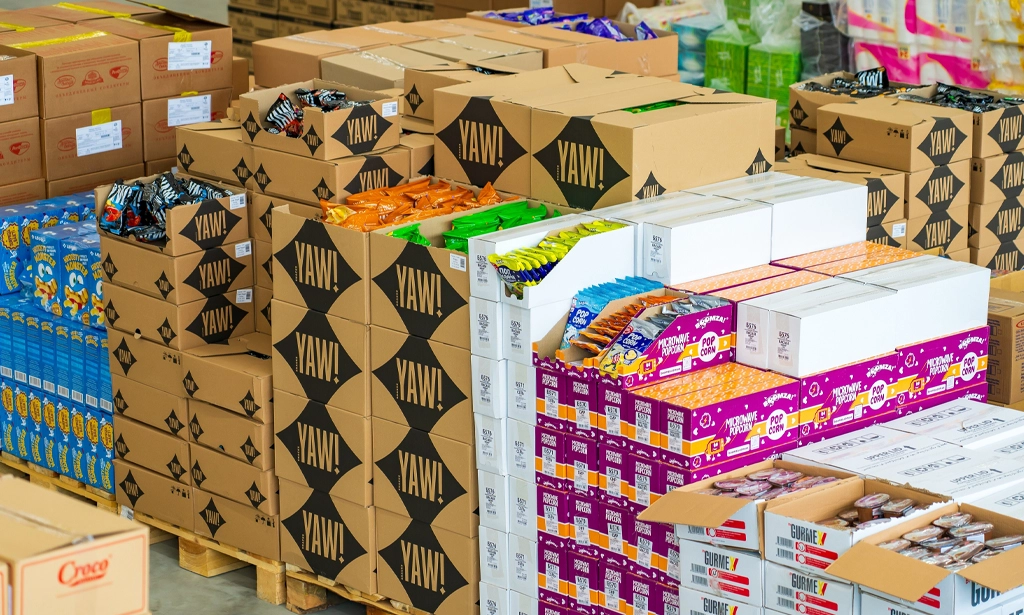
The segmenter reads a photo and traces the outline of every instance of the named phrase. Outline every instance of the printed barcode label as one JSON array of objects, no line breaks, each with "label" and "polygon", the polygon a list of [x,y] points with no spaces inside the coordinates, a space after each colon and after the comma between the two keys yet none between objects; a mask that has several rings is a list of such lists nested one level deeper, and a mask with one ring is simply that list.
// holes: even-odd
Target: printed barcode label
[{"label": "printed barcode label", "polygon": [[107,400],[100,400],[100,408],[108,412],[113,412],[113,407],[112,402]]},{"label": "printed barcode label", "polygon": [[517,469],[523,470],[527,470],[531,463],[528,459],[527,451],[524,442],[518,440],[513,443],[514,457],[514,463]]},{"label": "printed barcode label", "polygon": [[238,194],[230,195],[229,200],[229,208],[232,210],[243,208],[247,205],[246,195],[244,193]]},{"label": "printed barcode label", "polygon": [[557,390],[553,389],[545,389],[544,396],[544,412],[546,416],[557,418],[558,416],[558,397]]},{"label": "printed barcode label", "polygon": [[604,586],[604,591],[606,599],[605,602],[606,606],[612,610],[617,611],[619,606],[619,583],[611,579],[605,579]]},{"label": "printed barcode label", "polygon": [[634,615],[647,615],[648,611],[648,597],[642,594],[634,593],[633,598],[633,611]]},{"label": "printed barcode label", "polygon": [[664,615],[679,615],[680,613],[679,608],[675,605],[670,604],[666,604],[664,607]]},{"label": "printed barcode label", "polygon": [[382,117],[386,118],[398,115],[398,101],[392,101],[390,102],[386,102],[382,104]]},{"label": "printed barcode label", "polygon": [[709,583],[707,578],[695,575],[691,575],[691,583],[695,585],[703,586],[708,587]]},{"label": "printed barcode label", "polygon": [[248,256],[252,253],[251,246],[251,242],[246,242],[240,243],[235,245],[235,257],[240,258]]},{"label": "printed barcode label", "polygon": [[667,574],[673,579],[677,581],[681,579],[681,565],[680,552],[676,549],[670,549],[668,555],[668,567]]},{"label": "printed barcode label", "polygon": [[780,536],[777,536],[777,545],[789,549],[794,549],[794,540]]},{"label": "printed barcode label", "polygon": [[678,423],[670,423],[668,425],[668,433],[669,449],[673,452],[680,454],[682,453],[682,425]]},{"label": "printed barcode label", "polygon": [[707,569],[704,565],[696,563],[691,563],[691,573],[707,576]]},{"label": "printed barcode label", "polygon": [[23,383],[27,383],[27,375],[25,372],[15,371],[14,376],[15,380]]},{"label": "printed barcode label", "polygon": [[637,559],[640,565],[645,568],[650,568],[652,549],[652,542],[646,538],[639,538],[637,545],[638,552]]},{"label": "printed barcode label", "polygon": [[480,445],[478,451],[484,458],[493,459],[495,456],[495,440],[493,432],[489,429],[483,428],[478,431],[478,441]]},{"label": "printed barcode label", "polygon": [[524,528],[529,526],[529,514],[527,510],[525,499],[518,498],[516,504],[516,514],[515,516],[517,524]]},{"label": "printed barcode label", "polygon": [[636,441],[646,444],[650,444],[650,415],[639,413],[636,416]]},{"label": "printed barcode label", "polygon": [[588,489],[588,485],[589,471],[584,461],[574,461],[574,491],[581,493],[586,493]]},{"label": "printed barcode label", "polygon": [[122,505],[120,508],[120,516],[128,520],[134,520],[134,510],[126,506]]},{"label": "printed barcode label", "polygon": [[707,614],[701,611],[697,611],[692,609],[690,611],[690,615],[707,615]]},{"label": "printed barcode label", "polygon": [[636,475],[636,486],[637,502],[642,505],[649,506],[650,504],[650,477],[640,474]]},{"label": "printed barcode label", "polygon": [[777,593],[791,598],[794,596],[794,592],[793,588],[782,585],[777,585]]},{"label": "printed barcode label", "polygon": [[212,97],[209,95],[167,99],[167,126],[172,127],[203,122],[208,122],[212,120],[211,107]]},{"label": "printed barcode label", "polygon": [[517,580],[524,582],[528,582],[530,572],[528,572],[525,559],[516,559],[516,570],[515,572]]},{"label": "printed barcode label", "polygon": [[98,407],[98,399],[94,396],[88,394],[85,396],[86,404],[93,407]]},{"label": "printed barcode label", "polygon": [[795,610],[795,604],[793,600],[786,599],[779,597],[777,599],[777,605],[778,607],[790,610]]},{"label": "printed barcode label", "polygon": [[577,593],[576,600],[579,605],[588,606],[590,605],[589,586],[589,579],[584,576],[576,576],[576,581]]},{"label": "printed barcode label", "polygon": [[620,409],[615,406],[608,406],[606,409],[606,432],[610,435],[621,436],[620,425]]},{"label": "printed barcode label", "polygon": [[795,561],[795,553],[789,550],[778,548],[777,553],[778,557],[791,561]]},{"label": "printed barcode label", "polygon": [[620,487],[621,475],[619,468],[607,468],[607,478],[606,493],[611,497],[621,497],[621,491]]},{"label": "printed barcode label", "polygon": [[0,75],[0,106],[12,105],[14,102],[14,77],[12,73],[7,75]]},{"label": "printed barcode label", "polygon": [[4,368],[0,368],[0,376],[2,376],[8,378],[12,378],[13,376],[13,371],[12,369],[7,367],[2,367]]},{"label": "printed barcode label", "polygon": [[486,561],[487,567],[492,570],[498,570],[499,566],[498,561],[498,548],[492,543],[488,543],[487,549]]},{"label": "printed barcode label", "polygon": [[465,256],[460,254],[450,254],[450,261],[449,265],[451,269],[454,269],[463,272],[467,271],[467,260]]},{"label": "printed barcode label", "polygon": [[62,386],[58,386],[57,389],[57,394],[62,397],[66,398],[70,396],[70,392],[68,388]]},{"label": "printed barcode label", "polygon": [[196,41],[196,42],[168,43],[167,71],[185,70],[203,70],[211,68],[212,56],[212,41]]},{"label": "printed barcode label", "polygon": [[479,285],[487,285],[490,280],[489,272],[493,271],[493,267],[484,255],[480,255],[478,254],[476,258],[476,279]]},{"label": "printed barcode label", "polygon": [[556,471],[555,451],[553,448],[543,447],[542,452],[542,473],[546,475],[554,477],[557,476]]},{"label": "printed barcode label", "polygon": [[556,592],[560,591],[559,584],[558,567],[555,563],[547,562],[545,563],[546,577],[546,589],[550,591]]},{"label": "printed barcode label", "polygon": [[252,289],[238,289],[236,292],[235,302],[239,304],[243,304],[252,303],[253,293]]},{"label": "printed barcode label", "polygon": [[[44,382],[44,390],[47,392],[51,393],[55,393],[56,392],[56,388],[54,384],[50,382]],[[94,402],[93,406],[94,404],[95,406],[95,400]]]},{"label": "printed barcode label", "polygon": [[609,523],[607,527],[608,528],[609,544],[609,549],[613,552],[619,554],[623,554],[622,528],[619,524]]},{"label": "printed barcode label", "polygon": [[72,400],[81,403],[85,402],[84,401],[84,397],[82,393],[80,392],[72,392]]},{"label": "printed barcode label", "polygon": [[82,157],[122,149],[122,124],[121,119],[109,122],[74,129],[76,133],[75,139],[77,156]]},{"label": "printed barcode label", "polygon": [[37,377],[33,376],[29,376],[29,385],[37,388],[41,388],[41,379]]},{"label": "printed barcode label", "polygon": [[544,505],[544,517],[549,533],[558,534],[558,522],[557,507],[552,505]]},{"label": "printed barcode label", "polygon": [[589,402],[585,400],[577,400],[575,403],[575,408],[576,412],[575,421],[578,428],[586,430],[591,428],[589,412]]},{"label": "printed barcode label", "polygon": [[589,529],[587,517],[577,516],[574,519],[576,544],[583,546],[590,546],[589,537]]}]

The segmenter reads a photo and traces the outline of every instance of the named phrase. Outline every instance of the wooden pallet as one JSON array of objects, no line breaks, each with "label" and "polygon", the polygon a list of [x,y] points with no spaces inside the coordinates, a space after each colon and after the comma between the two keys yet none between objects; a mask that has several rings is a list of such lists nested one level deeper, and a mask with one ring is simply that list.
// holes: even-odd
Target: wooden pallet
[{"label": "wooden pallet", "polygon": [[430,615],[425,612],[395,600],[391,600],[380,595],[366,593],[324,577],[305,571],[294,565],[286,564],[287,586],[287,599],[286,608],[293,613],[304,615],[324,610],[340,598],[365,606],[367,615]]},{"label": "wooden pallet", "polygon": [[116,514],[120,511],[113,494],[100,490],[69,477],[57,473],[51,470],[23,460],[6,452],[0,452],[0,464],[11,470],[17,471],[31,482],[45,488],[60,492],[85,502],[94,504],[99,508]]},{"label": "wooden pallet", "polygon": [[250,565],[255,566],[257,583],[256,592],[259,599],[275,605],[284,604],[286,599],[285,565],[281,562],[268,559],[196,534],[191,531],[135,511],[134,519],[168,535],[178,539],[179,553],[179,567],[207,578],[215,576]]}]

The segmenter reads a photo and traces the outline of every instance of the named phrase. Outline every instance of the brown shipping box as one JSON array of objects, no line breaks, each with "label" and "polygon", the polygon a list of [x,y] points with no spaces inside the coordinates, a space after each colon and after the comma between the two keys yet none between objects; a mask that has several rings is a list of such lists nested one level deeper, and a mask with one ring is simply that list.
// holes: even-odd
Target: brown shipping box
[{"label": "brown shipping box", "polygon": [[859,100],[849,103],[826,105],[818,109],[817,153],[910,172],[969,159],[971,155],[972,113],[957,109],[883,97]]},{"label": "brown shipping box", "polygon": [[0,206],[21,204],[43,199],[47,197],[46,192],[46,181],[41,179],[0,186]]},{"label": "brown shipping box", "polygon": [[1010,197],[1019,197],[1024,189],[1024,152],[1015,151],[1010,153],[997,155],[989,158],[975,158],[971,160],[971,203],[982,204],[997,202]]},{"label": "brown shipping box", "polygon": [[182,350],[208,344],[215,344],[236,335],[251,333],[255,330],[252,289],[243,289],[181,305],[177,305],[111,284],[104,288],[104,311],[108,325],[128,334],[132,334],[177,350]]},{"label": "brown shipping box", "polygon": [[188,400],[121,376],[112,375],[113,403],[114,410],[118,417],[124,417],[187,440]]},{"label": "brown shipping box", "polygon": [[189,472],[190,462],[189,444],[179,438],[128,419],[115,420],[114,433],[114,449],[117,459],[137,465],[171,478],[182,484],[192,485]]},{"label": "brown shipping box", "polygon": [[191,488],[161,474],[115,458],[113,464],[114,468],[116,489],[115,494],[117,503],[131,509],[136,513],[142,513],[190,531],[194,528],[193,518],[194,514]]},{"label": "brown shipping box", "polygon": [[273,296],[273,288],[256,287],[254,290],[254,306],[255,328],[256,332],[271,336],[272,330],[272,318],[271,307]]},{"label": "brown shipping box", "polygon": [[318,401],[360,415],[369,415],[368,375],[369,353],[368,328],[364,325],[275,300],[271,303],[275,321],[273,329],[273,361],[276,387],[283,391]]},{"label": "brown shipping box", "polygon": [[374,505],[378,508],[411,517],[426,524],[470,537],[476,537],[479,523],[474,445],[462,443],[375,417],[372,421],[374,465]]},{"label": "brown shipping box", "polygon": [[[578,84],[533,98],[532,124],[530,188],[529,197],[588,210],[771,170],[774,164],[773,104],[766,99],[703,88],[652,77],[631,77]],[[678,102],[676,106],[633,114],[622,109],[660,102]],[[442,147],[436,153],[440,174]]]},{"label": "brown shipping box", "polygon": [[275,300],[295,305],[360,323],[369,324],[369,292],[367,278],[369,267],[369,234],[324,223],[320,220],[321,210],[289,204],[275,208],[272,215],[273,225],[276,229],[272,244],[274,255]]},{"label": "brown shipping box", "polygon": [[109,184],[120,179],[125,180],[140,176],[145,174],[145,164],[136,164],[129,166],[72,177],[66,179],[46,182],[47,195],[49,198],[94,190],[96,186]]},{"label": "brown shipping box", "polygon": [[906,218],[912,218],[933,215],[951,209],[961,207],[970,203],[971,164],[968,159],[946,165],[940,165],[920,171],[906,174]]},{"label": "brown shipping box", "polygon": [[268,241],[272,241],[272,212],[273,208],[286,203],[288,201],[267,195],[252,193],[249,211],[250,217],[249,224],[251,236],[257,240]]},{"label": "brown shipping box", "polygon": [[231,0],[230,6],[254,10],[270,14],[277,14],[279,7],[279,0]]},{"label": "brown shipping box", "polygon": [[[243,132],[254,146],[321,160],[331,160],[370,152],[398,145],[401,131],[398,119],[398,99],[376,92],[318,79],[257,91],[243,95],[240,99],[239,115],[242,119]],[[274,134],[267,131],[264,122],[269,110],[283,93],[297,106],[296,92],[299,88],[310,90],[321,89],[337,89],[345,92],[347,100],[368,102],[358,106],[325,113],[315,107],[307,107],[304,111],[301,137],[293,138],[282,133]]]},{"label": "brown shipping box", "polygon": [[93,505],[79,502],[41,486],[9,475],[0,478],[0,501],[4,502],[5,513],[0,520],[0,532],[5,537],[0,550],[0,575],[4,613],[71,613],[80,610],[85,603],[95,615],[147,612],[149,593],[149,529],[121,518]]},{"label": "brown shipping box", "polygon": [[321,161],[257,147],[254,151],[254,191],[303,202],[317,203],[322,200],[341,204],[347,196],[368,190],[395,186],[405,183],[409,176],[409,151],[394,148],[384,153],[361,156],[353,156],[331,161]]},{"label": "brown shipping box", "polygon": [[[1000,154],[1024,149],[1024,122],[1022,122],[1022,111],[1016,104],[1006,108],[983,112],[973,113],[973,124],[972,155],[976,158],[986,158],[996,156]],[[936,84],[914,89],[913,94],[927,98],[935,96],[938,90]],[[970,88],[971,92],[989,96],[998,102],[1007,95],[992,91]]]},{"label": "brown shipping box", "polygon": [[183,397],[185,392],[182,382],[182,353],[143,339],[135,339],[133,335],[122,333],[112,328],[108,332],[108,343],[111,373],[141,382],[175,396]]},{"label": "brown shipping box", "polygon": [[372,454],[371,419],[311,400],[279,391],[275,395],[275,438],[276,472],[278,477],[366,506],[372,505]]},{"label": "brown shipping box", "polygon": [[271,243],[267,241],[253,240],[254,252],[254,260],[256,275],[256,286],[273,289],[273,284],[272,271],[273,273],[272,262],[273,256]]},{"label": "brown shipping box", "polygon": [[[807,131],[815,132],[819,127],[817,109],[822,106],[835,103],[845,103],[863,100],[850,95],[805,89],[806,84],[813,83],[823,86],[831,86],[837,77],[856,82],[856,75],[848,72],[834,72],[790,85],[789,90],[789,110],[790,124],[794,127]],[[892,83],[892,87],[907,87],[907,84],[897,83]],[[807,153],[814,153],[808,149]]]},{"label": "brown shipping box", "polygon": [[279,14],[283,15],[306,19],[311,19],[326,23],[330,23],[335,18],[335,4],[334,0],[280,0]]},{"label": "brown shipping box", "polygon": [[437,615],[460,615],[477,612],[480,580],[478,541],[476,537],[468,537],[400,515],[378,509],[377,516],[378,555],[377,560],[378,591],[417,609]]},{"label": "brown shipping box", "polygon": [[192,442],[190,446],[192,485],[238,502],[248,504],[266,514],[274,515],[278,513],[277,479],[272,469],[262,470],[220,452]]},{"label": "brown shipping box", "polygon": [[171,172],[177,167],[177,159],[173,157],[151,161],[147,161],[145,164],[145,169],[144,173],[147,175],[161,174]]},{"label": "brown shipping box", "polygon": [[422,134],[403,134],[400,140],[400,147],[409,151],[410,155],[410,178],[434,175],[434,140],[432,135]]},{"label": "brown shipping box", "polygon": [[252,507],[193,487],[194,531],[199,535],[214,539],[223,544],[238,548],[252,554],[280,562],[279,516],[253,512]]},{"label": "brown shipping box", "polygon": [[278,20],[278,36],[300,35],[309,32],[322,30],[329,26],[323,21],[318,21],[310,19],[304,19],[281,14]]},{"label": "brown shipping box", "polygon": [[377,593],[376,565],[377,561],[377,531],[375,525],[376,508],[362,506],[286,480],[281,480],[281,559],[300,568],[370,594]]},{"label": "brown shipping box", "polygon": [[[175,157],[178,151],[176,144],[176,127],[191,124],[201,117],[198,121],[203,123],[225,119],[231,100],[231,88],[218,89],[189,95],[147,100],[142,102],[142,115],[144,142],[144,156],[147,161]],[[203,112],[202,116],[196,115],[197,111]],[[208,107],[209,115],[204,114]]]},{"label": "brown shipping box", "polygon": [[989,359],[987,376],[989,396],[989,400],[1008,405],[1024,401],[1024,272],[1015,272],[992,280],[990,292],[988,322],[990,330]]},{"label": "brown shipping box", "polygon": [[42,123],[42,138],[46,153],[45,164],[47,179],[55,180],[127,166],[143,162],[143,137],[141,104],[128,105],[44,119]]},{"label": "brown shipping box", "polygon": [[405,88],[405,69],[445,64],[447,61],[436,56],[422,53],[396,45],[390,45],[359,52],[332,56],[321,60],[321,71],[325,80],[350,85],[367,90],[379,91],[395,88]]},{"label": "brown shipping box", "polygon": [[908,241],[907,234],[907,219],[894,220],[896,221],[887,222],[877,226],[868,226],[866,234],[866,241],[899,248],[906,249]]},{"label": "brown shipping box", "polygon": [[0,56],[0,74],[10,77],[10,84],[4,87],[10,87],[10,94],[13,94],[13,102],[5,102],[0,108],[0,123],[39,116],[38,80],[37,82],[36,57],[31,51],[6,48]]},{"label": "brown shipping box", "polygon": [[234,100],[238,99],[240,95],[250,91],[249,74],[250,72],[247,58],[233,56],[232,61],[232,90],[231,99]]},{"label": "brown shipping box", "polygon": [[277,15],[259,13],[258,11],[247,10],[228,6],[228,23],[231,27],[233,39],[250,42],[279,36]]},{"label": "brown shipping box", "polygon": [[253,287],[254,281],[253,260],[251,252],[251,241],[245,241],[233,246],[219,247],[179,257],[172,257],[142,248],[138,245],[105,237],[101,242],[101,258],[105,281],[177,305],[182,305],[206,298]]},{"label": "brown shipping box", "polygon": [[0,184],[17,184],[43,178],[43,163],[44,151],[39,119],[35,117],[0,123]]},{"label": "brown shipping box", "polygon": [[107,18],[115,15],[124,18],[159,13],[159,9],[154,8],[140,4],[130,4],[101,0],[87,0],[82,2],[70,3],[63,3],[26,9],[26,11],[51,19],[71,23],[78,23]]},{"label": "brown shipping box", "polygon": [[370,358],[373,376],[371,380],[371,407],[373,416],[470,445],[474,444],[472,405],[470,353],[468,349],[458,348],[411,335],[374,326],[370,330]]},{"label": "brown shipping box", "polygon": [[108,19],[93,22],[87,25],[132,40],[138,50],[141,73],[141,96],[143,100],[179,96],[184,92],[199,92],[232,87],[232,40],[230,27],[166,9],[162,13],[141,17],[137,20]]},{"label": "brown shipping box", "polygon": [[790,126],[790,145],[789,150],[792,155],[813,154],[817,153],[817,133],[813,131],[805,130]]},{"label": "brown shipping box", "polygon": [[776,164],[775,171],[793,175],[843,181],[867,186],[867,227],[877,226],[905,218],[905,173],[888,169],[812,154],[805,154],[791,157]]},{"label": "brown shipping box", "polygon": [[[536,96],[561,94],[568,97],[571,86],[584,83],[610,81],[612,85],[623,83],[610,70],[578,64],[569,64],[563,66],[513,75],[472,81],[434,90],[435,171],[441,177],[476,186],[482,186],[489,182],[498,190],[529,197],[530,186],[532,134],[532,111],[527,102]],[[624,79],[633,80],[635,76],[629,75]],[[411,101],[408,108],[415,109]]]},{"label": "brown shipping box", "polygon": [[274,467],[273,441],[273,431],[272,427],[247,418],[236,413],[191,399],[188,403],[189,424],[189,435],[192,441],[225,454],[260,469],[270,469]]},{"label": "brown shipping box", "polygon": [[1017,240],[1004,242],[999,244],[985,246],[980,248],[970,248],[969,262],[994,270],[1015,271],[1024,267],[1024,238],[1019,236]]},{"label": "brown shipping box", "polygon": [[1019,199],[1015,197],[1009,197],[1002,201],[983,205],[971,204],[969,223],[970,230],[969,245],[974,248],[987,247],[1007,242],[1016,242],[1021,236],[1021,232],[1024,227],[1022,216],[1024,208]]},{"label": "brown shipping box", "polygon": [[451,62],[474,62],[485,61],[492,64],[525,70],[537,70],[543,68],[543,55],[540,50],[496,40],[487,39],[476,35],[465,35],[436,40],[429,40],[406,43],[405,47],[422,53],[435,56]]},{"label": "brown shipping box", "polygon": [[0,34],[0,55],[6,55],[5,46],[27,50],[36,56],[40,99],[39,114],[46,119],[92,111],[108,107],[113,99],[123,106],[140,102],[140,63],[138,46],[134,41],[102,32],[95,25],[98,21],[84,26],[64,25],[25,31]]},{"label": "brown shipping box", "polygon": [[[493,67],[488,63],[446,63],[434,66],[409,68],[405,69],[405,80],[404,91],[405,113],[413,117],[429,120],[433,120],[435,115],[434,94],[437,89],[523,72],[519,70],[506,67]],[[486,69],[487,73],[474,70],[475,65]]]},{"label": "brown shipping box", "polygon": [[0,33],[28,31],[64,25],[68,22],[48,18],[35,14],[31,9],[21,9],[12,11],[4,11],[4,21],[0,22]]},{"label": "brown shipping box", "polygon": [[[144,243],[114,235],[101,230],[100,234],[105,238],[128,243],[136,247],[158,252],[170,256],[182,256],[222,246],[234,245],[237,258],[245,257],[246,245],[250,251],[252,246],[245,241],[249,238],[247,200],[244,190],[204,180],[230,195],[217,198],[207,198],[198,203],[189,205],[179,205],[169,210],[166,215],[166,238],[160,241]],[[109,184],[95,188],[97,217],[102,215],[107,197],[112,188]],[[138,180],[144,183],[152,182],[158,176],[147,176]]]},{"label": "brown shipping box", "polygon": [[908,219],[907,225],[908,249],[915,251],[922,251],[940,247],[945,254],[966,249],[968,245],[969,206],[966,205],[922,217]]},{"label": "brown shipping box", "polygon": [[270,358],[271,344],[269,336],[256,333],[232,339],[224,343],[191,349],[184,354],[182,370],[184,376],[183,388],[191,399],[200,400],[237,413],[264,424],[271,422],[273,414],[273,375]]},{"label": "brown shipping box", "polygon": [[248,142],[239,122],[221,120],[215,122],[195,124],[179,127],[175,130],[178,166],[181,171],[199,177],[211,178],[227,184],[251,188],[251,180],[254,168],[252,146]]}]

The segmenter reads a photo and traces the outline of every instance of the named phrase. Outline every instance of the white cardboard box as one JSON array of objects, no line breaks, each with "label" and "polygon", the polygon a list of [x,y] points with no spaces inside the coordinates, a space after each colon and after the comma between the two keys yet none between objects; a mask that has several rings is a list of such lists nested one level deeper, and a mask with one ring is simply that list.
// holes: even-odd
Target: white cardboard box
[{"label": "white cardboard box", "polygon": [[536,542],[538,533],[537,521],[538,505],[536,484],[516,477],[508,477],[508,515],[510,527],[510,532],[532,541]]},{"label": "white cardboard box", "polygon": [[478,489],[480,525],[486,527],[500,531],[509,532],[511,528],[509,516],[510,507],[509,498],[509,477],[478,469]]},{"label": "white cardboard box", "polygon": [[853,584],[799,572],[769,561],[765,563],[765,606],[787,615],[806,615],[809,611],[822,615],[859,615],[859,592]]},{"label": "white cardboard box", "polygon": [[[571,297],[529,308],[505,303],[504,302],[502,320],[503,331],[501,335],[502,347],[502,358],[526,364],[533,362],[533,343],[539,341],[561,322],[562,328],[567,319],[571,304]],[[611,277],[601,282],[612,281]]]},{"label": "white cardboard box", "polygon": [[470,342],[472,354],[495,360],[504,359],[502,339],[505,333],[505,329],[503,325],[503,306],[501,302],[488,300],[471,296],[469,300],[471,339]]},{"label": "white cardboard box", "polygon": [[883,425],[877,425],[868,427],[785,452],[782,456],[783,460],[809,464],[824,467],[833,467],[838,468],[843,459],[861,454],[908,438],[907,434],[892,430]]},{"label": "white cardboard box", "polygon": [[680,586],[680,612],[689,615],[764,615],[764,609],[759,605],[754,606],[722,597],[699,592]]},{"label": "white cardboard box", "polygon": [[811,185],[815,182],[804,181],[810,179],[816,181],[817,178],[809,178],[772,171],[733,179],[686,190],[686,192],[703,195],[714,195],[737,199],[749,198],[760,191],[771,192],[785,184],[794,183]]},{"label": "white cardboard box", "polygon": [[1017,519],[1024,520],[1024,485],[1016,484],[991,494],[974,502],[975,506]]},{"label": "white cardboard box", "polygon": [[502,589],[509,589],[509,567],[510,557],[508,533],[481,526],[479,530],[479,554],[480,576],[481,580]]},{"label": "white cardboard box", "polygon": [[529,425],[536,425],[536,367],[533,366],[532,361],[525,363],[512,360],[507,360],[507,402],[506,406],[508,417]]},{"label": "white cardboard box", "polygon": [[506,434],[507,438],[505,450],[506,451],[508,475],[520,479],[525,482],[534,483],[536,479],[535,454],[536,456],[535,443],[536,439],[535,426],[520,422],[514,419],[508,419],[506,423]]},{"label": "white cardboard box", "polygon": [[771,260],[775,261],[795,256],[864,240],[864,230],[867,225],[867,186],[828,181],[830,185],[811,188],[804,188],[795,183],[787,183],[763,196],[755,195],[749,198],[770,205],[772,214],[771,250]]},{"label": "white cardboard box", "polygon": [[680,541],[681,587],[711,595],[729,604],[740,603],[747,607],[761,607],[764,603],[764,561],[757,552],[728,549],[691,541]]},{"label": "white cardboard box", "polygon": [[509,534],[508,541],[509,564],[508,569],[509,589],[536,600],[538,596],[538,551],[537,542],[514,534]]},{"label": "white cardboard box", "polygon": [[509,615],[509,590],[497,587],[487,582],[481,581],[479,585],[479,595],[480,615]]},{"label": "white cardboard box", "polygon": [[491,417],[473,412],[475,437],[477,468],[489,472],[500,475],[508,475],[508,456],[505,449],[507,442],[507,423],[508,419]]},{"label": "white cardboard box", "polygon": [[508,591],[509,603],[509,615],[538,615],[538,600],[525,595],[517,591]]},{"label": "white cardboard box", "polygon": [[977,450],[990,450],[1006,439],[1024,436],[1024,412],[969,400],[956,400],[887,422],[888,428],[929,437],[965,448]]},{"label": "white cardboard box", "polygon": [[956,466],[926,479],[911,478],[911,484],[925,490],[951,496],[956,502],[974,502],[991,494],[1024,482],[1024,463],[1015,460],[995,457],[989,462],[973,464],[966,467]]},{"label": "white cardboard box", "polygon": [[496,418],[503,418],[507,416],[508,392],[507,388],[508,370],[507,362],[495,360],[474,354],[471,357],[472,390],[473,396],[473,412]]},{"label": "white cardboard box", "polygon": [[835,438],[784,454],[783,458],[797,463],[804,461],[826,467],[831,467],[868,477],[881,477],[887,467],[898,467],[909,462],[912,458],[932,455],[937,451],[958,452],[957,447],[931,438],[909,434],[902,434],[882,439],[876,438],[879,430],[885,430],[896,435],[900,433],[880,426],[869,428],[868,434],[862,436],[857,432]]}]

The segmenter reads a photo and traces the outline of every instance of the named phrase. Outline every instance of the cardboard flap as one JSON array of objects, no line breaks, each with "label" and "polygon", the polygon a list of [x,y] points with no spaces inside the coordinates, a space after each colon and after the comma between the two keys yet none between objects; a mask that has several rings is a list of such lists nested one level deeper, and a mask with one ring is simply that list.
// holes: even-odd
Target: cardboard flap
[{"label": "cardboard flap", "polygon": [[209,344],[188,350],[187,353],[197,357],[207,358],[212,357],[234,355],[241,354],[247,352],[247,346],[244,339],[237,338],[233,338],[223,342],[213,344]]},{"label": "cardboard flap", "polygon": [[932,565],[868,543],[859,542],[826,569],[827,573],[848,581],[866,586],[910,602],[916,602],[944,579],[952,573],[938,566]]},{"label": "cardboard flap", "polygon": [[242,339],[246,344],[246,349],[250,352],[270,357],[272,353],[272,340],[269,335],[261,334],[251,334]]},{"label": "cardboard flap", "polygon": [[241,123],[237,121],[226,119],[222,119],[214,121],[197,123],[188,125],[187,129],[191,131],[202,132],[208,131],[231,130],[236,130],[241,127]]},{"label": "cardboard flap", "polygon": [[217,23],[198,16],[187,13],[179,12],[158,4],[146,2],[139,0],[127,0],[131,3],[155,9],[187,21],[199,22],[208,24]]},{"label": "cardboard flap", "polygon": [[1000,555],[970,566],[958,573],[961,577],[998,592],[1004,593],[1024,585],[1024,549],[1014,549]]},{"label": "cardboard flap", "polygon": [[675,490],[663,496],[637,517],[643,521],[690,525],[713,528],[719,527],[740,510],[754,502],[733,498],[726,498]]},{"label": "cardboard flap", "polygon": [[498,64],[484,60],[479,60],[477,61],[465,61],[460,64],[466,65],[462,67],[463,70],[470,69],[477,67],[490,71],[503,74],[517,74],[525,72],[529,72],[525,69],[516,68]]},{"label": "cardboard flap", "polygon": [[808,167],[830,171],[838,173],[853,173],[864,174],[889,175],[902,174],[901,172],[893,171],[883,168],[850,161],[813,154],[804,154],[788,160],[793,163],[802,163]]}]

